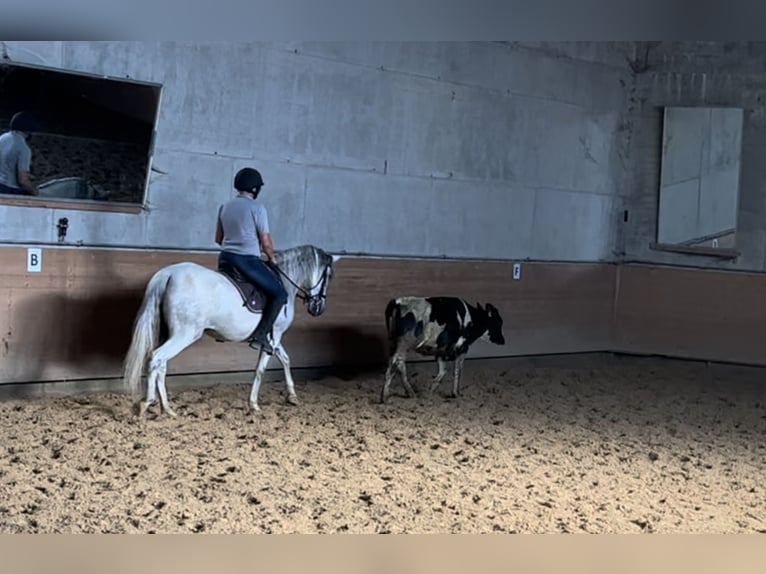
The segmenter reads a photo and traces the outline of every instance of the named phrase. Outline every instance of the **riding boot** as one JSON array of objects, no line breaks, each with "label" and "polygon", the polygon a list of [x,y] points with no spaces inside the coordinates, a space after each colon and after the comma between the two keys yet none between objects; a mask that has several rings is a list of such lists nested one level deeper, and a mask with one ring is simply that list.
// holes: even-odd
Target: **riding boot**
[{"label": "riding boot", "polygon": [[268,339],[268,335],[271,334],[272,328],[281,310],[282,305],[274,301],[269,301],[263,312],[262,316],[258,325],[251,338],[250,347],[257,350],[262,350],[268,354],[273,354],[274,350]]}]

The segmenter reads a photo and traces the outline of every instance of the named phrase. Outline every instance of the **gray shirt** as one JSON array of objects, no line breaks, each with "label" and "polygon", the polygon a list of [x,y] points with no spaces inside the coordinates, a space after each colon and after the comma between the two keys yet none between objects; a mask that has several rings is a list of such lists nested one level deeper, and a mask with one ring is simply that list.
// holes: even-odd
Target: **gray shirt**
[{"label": "gray shirt", "polygon": [[30,172],[31,151],[24,137],[17,132],[11,131],[0,135],[0,183],[10,187],[20,189],[18,178],[18,171]]},{"label": "gray shirt", "polygon": [[261,256],[261,247],[259,234],[269,233],[269,228],[266,207],[259,201],[243,196],[237,196],[219,208],[219,218],[223,231],[224,239],[222,245],[223,251],[239,254]]}]

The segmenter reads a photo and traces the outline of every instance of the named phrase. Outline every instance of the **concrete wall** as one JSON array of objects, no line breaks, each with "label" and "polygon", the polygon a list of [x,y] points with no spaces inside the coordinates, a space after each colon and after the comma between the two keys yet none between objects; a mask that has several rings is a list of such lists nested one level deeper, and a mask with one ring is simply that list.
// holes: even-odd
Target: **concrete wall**
[{"label": "concrete wall", "polygon": [[[763,72],[766,55],[766,42],[675,42],[658,44],[649,51],[648,68],[635,76],[631,89],[632,109],[628,111],[627,121],[630,128],[629,182],[619,193],[616,201],[629,211],[629,221],[618,228],[617,247],[621,260],[753,271],[766,271],[766,136],[766,109],[764,105],[766,90],[766,76]],[[709,257],[664,253],[650,249],[650,244],[657,239],[658,192],[659,188],[663,106],[731,106],[744,108],[742,139],[739,204],[737,211],[736,249],[741,253],[739,258],[729,261]]]},{"label": "concrete wall", "polygon": [[589,261],[612,259],[619,216],[615,194],[626,182],[624,114],[631,84],[625,57],[633,45],[614,43],[226,43],[4,42],[5,51],[12,60],[160,83],[164,86],[153,165],[165,174],[152,173],[145,214],[100,213],[0,206],[1,239],[30,242],[55,241],[58,217],[69,217],[69,242],[212,250],[216,207],[232,195],[230,182],[239,167],[256,164],[267,182],[262,195],[270,210],[277,247],[310,242],[334,252],[420,256]]}]

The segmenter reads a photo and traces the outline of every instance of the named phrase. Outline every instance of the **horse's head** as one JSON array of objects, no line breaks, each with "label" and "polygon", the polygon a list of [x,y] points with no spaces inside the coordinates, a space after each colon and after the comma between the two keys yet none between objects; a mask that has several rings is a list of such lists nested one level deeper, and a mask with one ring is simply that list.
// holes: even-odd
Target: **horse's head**
[{"label": "horse's head", "polygon": [[308,313],[312,316],[317,317],[323,314],[326,308],[327,294],[334,271],[334,265],[341,257],[328,254],[317,248],[319,265],[315,266],[311,275],[311,280],[304,287],[306,294],[305,301]]},{"label": "horse's head", "polygon": [[283,278],[283,283],[287,287],[294,288],[296,296],[304,301],[310,315],[316,317],[321,315],[325,312],[327,294],[334,270],[333,265],[339,260],[341,256],[330,255],[321,249],[311,245],[303,245],[277,253],[278,265],[277,270]]},{"label": "horse's head", "polygon": [[304,245],[283,251],[277,254],[279,264],[278,269],[285,282],[295,288],[297,297],[303,300],[309,314],[315,317],[322,315],[325,311],[327,294],[333,275],[333,266],[341,257],[328,254],[321,249],[311,245]]}]

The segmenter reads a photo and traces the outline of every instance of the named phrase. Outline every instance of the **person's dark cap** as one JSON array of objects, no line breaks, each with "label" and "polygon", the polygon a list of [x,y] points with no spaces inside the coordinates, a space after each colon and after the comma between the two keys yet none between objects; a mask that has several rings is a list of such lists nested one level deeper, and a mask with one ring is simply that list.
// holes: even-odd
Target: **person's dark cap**
[{"label": "person's dark cap", "polygon": [[14,131],[34,132],[39,130],[39,124],[34,114],[24,111],[15,113],[10,122],[10,129]]}]

